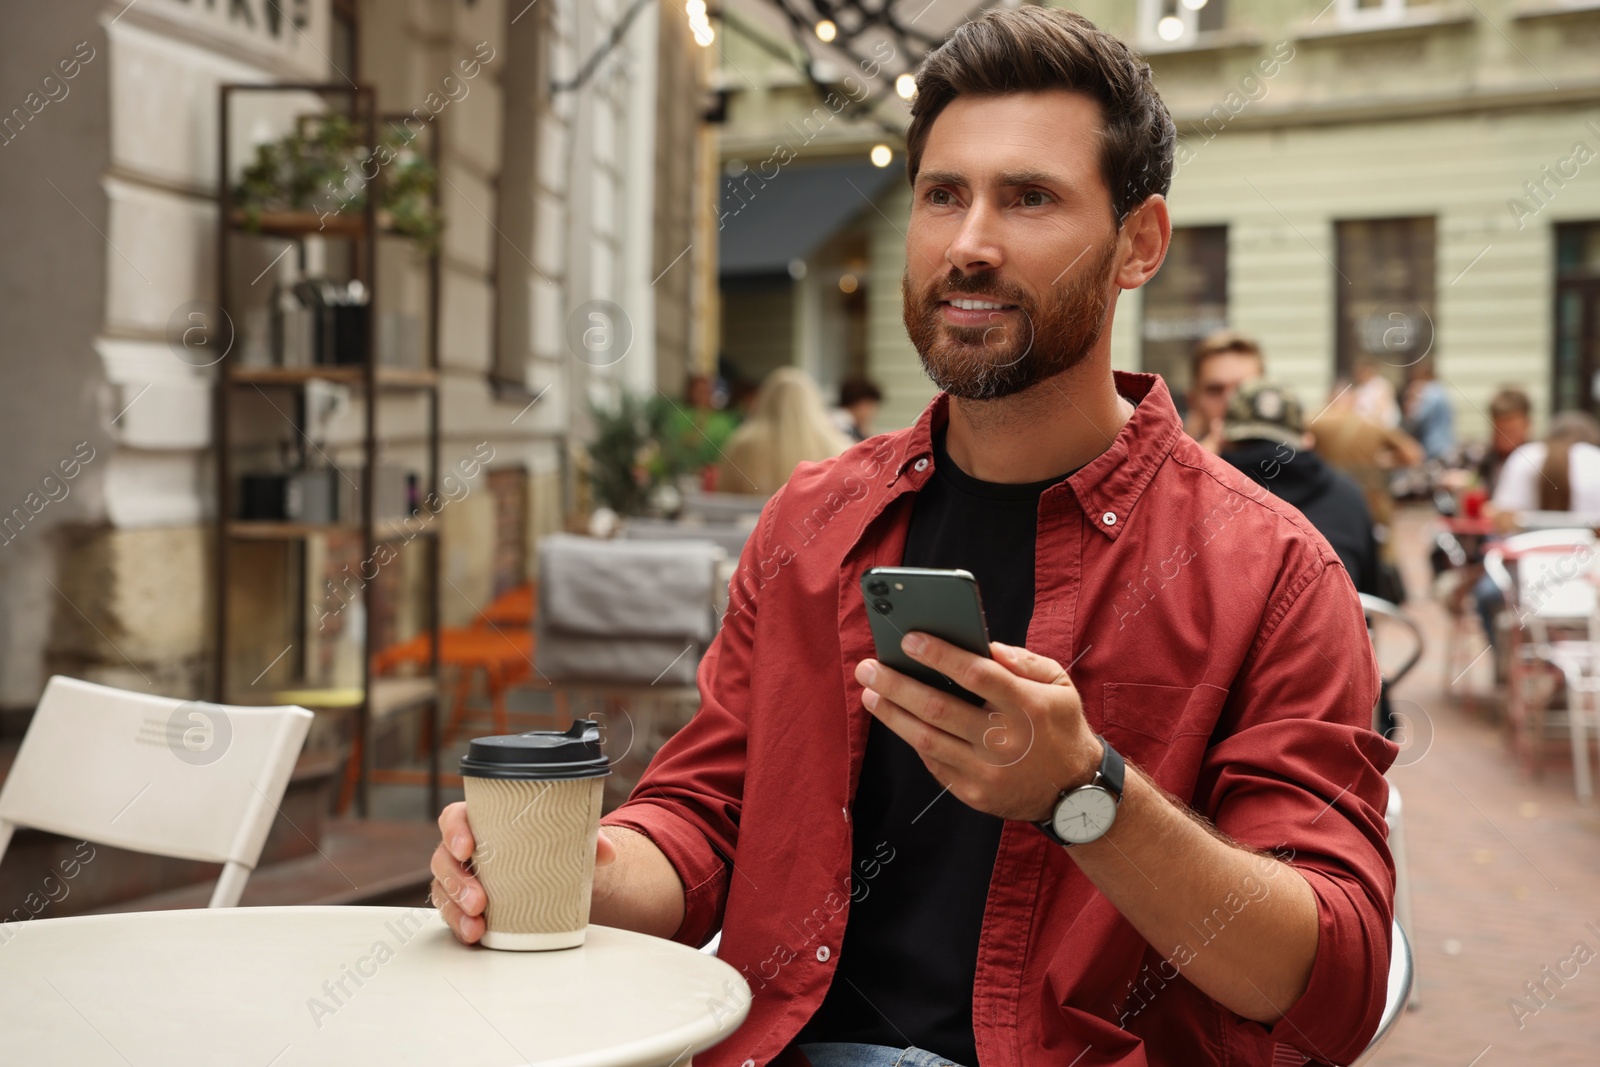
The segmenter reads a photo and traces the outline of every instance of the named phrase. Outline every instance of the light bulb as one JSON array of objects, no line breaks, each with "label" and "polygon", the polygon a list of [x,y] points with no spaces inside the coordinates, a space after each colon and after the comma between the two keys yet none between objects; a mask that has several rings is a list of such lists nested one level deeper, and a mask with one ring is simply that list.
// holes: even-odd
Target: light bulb
[{"label": "light bulb", "polygon": [[823,19],[816,24],[815,29],[815,33],[818,38],[825,43],[831,42],[837,37],[837,27],[831,20]]},{"label": "light bulb", "polygon": [[1182,20],[1176,16],[1169,15],[1162,18],[1157,25],[1157,34],[1163,41],[1176,41],[1183,35],[1184,27]]},{"label": "light bulb", "polygon": [[914,75],[907,73],[902,73],[896,78],[895,87],[897,94],[901,97],[908,100],[916,93],[916,81]]},{"label": "light bulb", "polygon": [[876,167],[883,168],[888,166],[893,161],[893,153],[888,145],[880,143],[873,146],[870,152],[870,160]]}]

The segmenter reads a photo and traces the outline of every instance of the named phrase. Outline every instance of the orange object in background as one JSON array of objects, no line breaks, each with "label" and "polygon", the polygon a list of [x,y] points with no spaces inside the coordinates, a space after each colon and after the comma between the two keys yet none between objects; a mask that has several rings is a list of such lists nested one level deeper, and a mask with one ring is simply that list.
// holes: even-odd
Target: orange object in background
[{"label": "orange object in background", "polygon": [[1464,517],[1472,519],[1482,518],[1483,509],[1489,498],[1487,490],[1481,486],[1475,486],[1466,490],[1462,495],[1461,503]]},{"label": "orange object in background", "polygon": [[473,625],[477,627],[517,627],[526,629],[532,626],[534,607],[534,586],[531,581],[513,587],[494,599],[488,606],[481,611]]},{"label": "orange object in background", "polygon": [[[532,582],[513,586],[483,609],[469,626],[440,629],[439,661],[441,669],[456,672],[448,721],[441,729],[438,743],[442,750],[462,726],[474,675],[481,673],[491,706],[494,733],[510,733],[504,695],[510,687],[527,681],[534,672],[532,622],[535,598]],[[430,634],[422,634],[377,653],[372,659],[373,677],[391,676],[408,664],[423,674],[429,669],[433,648]],[[352,754],[338,808],[345,811],[353,795],[361,757],[359,748]],[[419,750],[425,743],[425,735],[419,739]]]}]

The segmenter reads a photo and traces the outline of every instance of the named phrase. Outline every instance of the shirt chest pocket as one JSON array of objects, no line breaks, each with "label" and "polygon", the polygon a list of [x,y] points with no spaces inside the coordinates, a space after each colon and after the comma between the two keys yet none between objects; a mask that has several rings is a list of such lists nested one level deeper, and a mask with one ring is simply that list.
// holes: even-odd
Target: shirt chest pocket
[{"label": "shirt chest pocket", "polygon": [[1227,696],[1227,690],[1207,684],[1190,687],[1108,681],[1102,689],[1102,733],[1118,752],[1167,790],[1186,801],[1192,794],[1200,765]]}]

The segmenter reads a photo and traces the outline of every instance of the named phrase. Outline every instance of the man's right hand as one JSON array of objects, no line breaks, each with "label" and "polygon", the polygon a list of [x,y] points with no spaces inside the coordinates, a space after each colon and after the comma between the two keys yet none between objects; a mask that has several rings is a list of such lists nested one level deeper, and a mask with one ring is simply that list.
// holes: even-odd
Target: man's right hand
[{"label": "man's right hand", "polygon": [[[455,802],[444,808],[438,820],[442,839],[429,864],[434,877],[429,898],[454,934],[463,944],[473,944],[482,938],[486,923],[482,917],[486,902],[486,893],[481,883],[468,868],[476,844],[467,817],[465,802]],[[606,866],[616,859],[615,846],[602,827],[597,837],[596,866]]]}]

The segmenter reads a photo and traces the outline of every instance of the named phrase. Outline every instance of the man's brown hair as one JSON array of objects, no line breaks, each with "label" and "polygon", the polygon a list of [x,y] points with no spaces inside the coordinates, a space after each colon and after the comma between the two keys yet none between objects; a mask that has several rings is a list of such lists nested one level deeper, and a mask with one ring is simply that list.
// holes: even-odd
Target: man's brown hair
[{"label": "man's brown hair", "polygon": [[1516,415],[1531,417],[1532,406],[1528,395],[1520,389],[1504,385],[1492,398],[1489,405],[1490,418],[1503,418]]},{"label": "man's brown hair", "polygon": [[1076,13],[1061,9],[1028,6],[991,10],[957,28],[947,41],[927,57],[917,77],[911,121],[906,134],[908,178],[914,187],[925,144],[935,118],[959,95],[988,96],[1057,89],[1081,92],[1098,102],[1102,116],[1100,165],[1117,225],[1150,195],[1166,195],[1172,179],[1176,131],[1169,112],[1156,91],[1149,66],[1130,51],[1124,43]]},{"label": "man's brown hair", "polygon": [[1197,344],[1191,356],[1191,382],[1198,382],[1203,363],[1215,356],[1226,353],[1233,353],[1254,356],[1264,369],[1265,363],[1259,344],[1251,337],[1239,331],[1231,329],[1222,329],[1209,334]]}]

